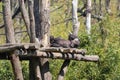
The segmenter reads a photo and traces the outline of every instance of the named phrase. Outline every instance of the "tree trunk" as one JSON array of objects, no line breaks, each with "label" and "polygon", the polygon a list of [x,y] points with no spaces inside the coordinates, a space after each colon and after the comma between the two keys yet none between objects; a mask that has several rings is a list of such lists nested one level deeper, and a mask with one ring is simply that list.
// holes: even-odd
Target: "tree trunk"
[{"label": "tree trunk", "polygon": [[[39,64],[40,62],[39,63],[40,59],[39,58],[35,59],[37,58],[32,58],[31,60],[30,58],[29,65],[29,74],[30,72],[29,76],[29,80],[41,80],[41,76]],[[36,36],[35,31],[35,25],[34,12],[34,8],[33,10],[34,6],[34,1],[30,0],[28,0],[28,6],[29,12],[30,26],[30,33],[31,31],[30,36],[31,34],[30,41],[31,43],[35,43],[36,41],[35,40]],[[38,44],[39,44],[39,43],[38,42]]]},{"label": "tree trunk", "polygon": [[77,36],[78,34],[80,22],[78,20],[77,10],[78,6],[77,8],[78,4],[78,0],[73,0],[72,5],[72,16],[73,28],[73,34]]},{"label": "tree trunk", "polygon": [[34,7],[34,1],[28,0],[28,5],[29,13],[30,25],[30,36],[31,34],[30,42],[35,43],[36,34],[35,33],[35,25],[34,12],[33,7],[34,9],[33,5]]},{"label": "tree trunk", "polygon": [[110,7],[110,0],[105,0],[105,6],[107,13],[110,13],[111,12]]},{"label": "tree trunk", "polygon": [[87,11],[86,16],[86,24],[87,34],[90,35],[91,33],[91,0],[87,0],[87,4],[86,11],[87,9],[86,13]]},{"label": "tree trunk", "polygon": [[118,0],[117,3],[117,10],[120,11],[120,0]]},{"label": "tree trunk", "polygon": [[[39,38],[43,47],[48,47],[50,43],[49,44],[50,41],[49,40],[50,34],[49,36],[50,32],[49,33],[50,29],[50,19],[49,21],[50,13],[50,9],[49,11],[50,5],[50,0],[40,0],[40,27],[39,25],[40,29],[40,34],[39,32],[40,36]],[[41,71],[42,79],[45,80],[52,80],[52,77],[49,71],[49,60],[47,59],[43,59],[45,58],[41,59]]]},{"label": "tree trunk", "polygon": [[[34,6],[35,5],[34,9],[35,21],[36,32],[36,36],[40,41],[41,45],[44,47],[48,47],[49,45],[49,32],[50,24],[49,17],[50,15],[49,14],[50,10],[49,12],[50,1],[48,0],[35,0]],[[48,59],[46,59],[42,58],[41,61],[41,66],[40,64],[41,68],[41,72],[42,80],[52,80],[51,73],[50,75],[49,68],[49,63]]]},{"label": "tree trunk", "polygon": [[[3,8],[3,12],[4,16],[2,17],[4,17],[5,29],[6,35],[6,39],[7,43],[15,43],[14,30],[12,22],[12,18],[10,6],[10,0],[3,0],[3,5],[4,3]],[[15,51],[13,51],[10,56],[11,60],[11,62],[13,69],[15,77],[15,80],[23,80],[23,78],[21,66],[19,59],[19,58],[16,54],[15,56]]]},{"label": "tree trunk", "polygon": [[28,13],[25,7],[25,3],[24,0],[19,0],[19,3],[22,16],[26,26],[27,32],[29,37],[31,37],[30,32],[30,23]]}]

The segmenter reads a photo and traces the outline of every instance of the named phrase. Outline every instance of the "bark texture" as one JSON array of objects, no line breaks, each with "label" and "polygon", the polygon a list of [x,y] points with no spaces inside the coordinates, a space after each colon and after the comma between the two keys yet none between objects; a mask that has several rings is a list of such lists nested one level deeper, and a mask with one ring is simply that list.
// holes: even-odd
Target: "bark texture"
[{"label": "bark texture", "polygon": [[[3,8],[4,20],[5,26],[6,40],[7,43],[15,43],[14,30],[12,22],[12,18],[10,6],[10,0],[3,0],[3,5],[4,3]],[[14,51],[12,53],[11,51],[10,59],[13,69],[15,77],[15,80],[23,80],[23,78],[21,66],[19,59],[19,56],[15,55],[17,54],[13,54],[17,52]]]},{"label": "bark texture", "polygon": [[86,26],[87,34],[90,35],[91,33],[91,1],[93,0],[87,0],[87,4],[86,11],[87,9],[86,13],[87,11],[86,16]]},{"label": "bark texture", "polygon": [[[35,7],[34,8],[35,21],[36,33],[36,37],[39,39],[42,46],[43,47],[48,47],[49,45],[49,33],[50,35],[49,30],[50,26],[50,22],[49,18],[50,14],[49,15],[50,9],[49,11],[50,1],[48,0],[35,0],[35,3],[33,3],[37,6]],[[52,80],[51,73],[50,75],[49,68],[49,63],[48,59],[46,59],[42,58],[41,61],[41,66],[40,64],[41,68],[41,72],[42,80]]]}]

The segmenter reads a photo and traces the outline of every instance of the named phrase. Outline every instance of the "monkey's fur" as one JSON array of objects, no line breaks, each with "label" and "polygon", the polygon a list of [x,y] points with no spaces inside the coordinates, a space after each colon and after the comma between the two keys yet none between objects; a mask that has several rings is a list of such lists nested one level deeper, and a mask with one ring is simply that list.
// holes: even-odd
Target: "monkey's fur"
[{"label": "monkey's fur", "polygon": [[68,38],[68,40],[63,39],[59,37],[55,38],[52,36],[50,36],[50,43],[51,45],[49,46],[53,47],[57,47],[70,48],[76,48],[80,45],[80,41],[77,36],[73,35],[74,34],[70,34]]}]

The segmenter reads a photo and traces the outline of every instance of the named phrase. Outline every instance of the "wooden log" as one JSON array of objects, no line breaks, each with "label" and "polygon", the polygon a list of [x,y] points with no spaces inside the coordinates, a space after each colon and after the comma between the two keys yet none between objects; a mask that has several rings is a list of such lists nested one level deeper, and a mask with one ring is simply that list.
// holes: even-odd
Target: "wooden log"
[{"label": "wooden log", "polygon": [[90,62],[88,61],[93,62],[97,62],[99,60],[99,56],[95,55],[85,55],[70,53],[64,53],[52,52],[54,53],[50,52],[45,52],[47,53],[39,51],[38,50],[34,53],[32,52],[28,54],[17,54],[21,57],[37,57],[46,58],[59,59],[67,59],[81,61],[86,61]]},{"label": "wooden log", "polygon": [[10,57],[9,55],[11,63],[14,70],[13,71],[15,76],[15,80],[24,80],[23,77],[22,72],[22,68],[20,64],[21,64],[19,60],[19,56],[17,54],[16,56],[16,51],[11,52],[12,55]]},{"label": "wooden log", "polygon": [[29,18],[28,13],[25,7],[24,0],[17,0],[19,1],[20,9],[22,16],[26,26],[27,32],[29,36],[30,37],[31,37],[30,30],[30,22]]},{"label": "wooden log", "polygon": [[9,43],[11,44],[0,45],[0,53],[11,51],[18,49],[32,49],[30,50],[34,49],[37,50],[35,49],[39,49],[40,45],[35,43],[27,43],[23,44],[25,43],[21,44],[23,43],[19,44],[15,44]]},{"label": "wooden log", "polygon": [[85,49],[80,49],[72,48],[68,48],[54,47],[47,47],[39,48],[39,45],[35,43],[30,43],[28,44],[8,44],[1,46],[0,47],[0,52],[1,54],[5,52],[12,51],[17,49],[21,49],[28,50],[26,49],[33,50],[40,50],[42,52],[53,52],[66,53],[73,53],[85,55],[86,51]]},{"label": "wooden log", "polygon": [[[2,0],[3,4],[4,4],[3,7],[3,13],[4,15],[3,16],[5,25],[6,39],[7,43],[15,43],[14,30],[12,23],[12,19],[10,5],[10,0]],[[15,80],[23,80],[22,70],[21,69],[21,65],[19,59],[19,58],[15,53],[15,51],[11,52],[11,56],[10,54],[11,60],[10,58],[12,66],[14,72],[15,78]]]},{"label": "wooden log", "polygon": [[[40,67],[39,68],[40,63],[40,59],[39,58],[35,59],[37,58],[31,58],[29,61],[29,77],[30,75],[29,80],[42,80],[41,76]],[[35,25],[34,12],[34,0],[28,0],[28,6],[29,12],[30,26],[30,30],[31,34],[30,41],[31,43],[35,43],[36,41],[36,36],[35,29]],[[38,43],[37,43],[35,44],[40,44]],[[40,47],[40,46],[39,45],[39,47]]]},{"label": "wooden log", "polygon": [[[91,61],[91,62],[97,62],[99,60],[99,57],[95,55],[85,55],[84,57],[83,55],[80,54],[72,54],[72,53],[41,53],[41,52],[38,53],[36,55],[44,58],[53,58],[53,59],[71,59],[71,60],[78,60],[78,61]],[[34,56],[35,56],[35,55]]]},{"label": "wooden log", "polygon": [[[39,14],[38,18],[39,16],[39,21],[38,21],[40,25],[36,26],[39,30],[37,30],[35,31],[39,34],[36,35],[39,39],[41,43],[43,46],[44,47],[48,47],[49,45],[50,40],[49,42],[50,34],[50,0],[39,0],[39,12],[38,16]],[[49,68],[49,60],[45,58],[46,59],[42,58],[41,61],[41,71],[42,79],[45,80],[52,80],[52,78]],[[38,31],[40,32],[37,32]]]},{"label": "wooden log", "polygon": [[48,47],[44,48],[40,48],[39,50],[45,52],[54,52],[67,53],[73,53],[85,55],[86,51],[85,49],[81,49],[71,48],[66,48],[56,47],[58,48],[54,47]]},{"label": "wooden log", "polygon": [[[17,55],[19,55],[22,61],[23,60],[29,60],[31,58],[39,57],[43,58],[47,58],[58,59],[67,59],[81,61],[94,62],[100,61],[99,60],[99,56],[95,55],[84,55],[84,56],[80,54],[66,53],[60,53],[56,52],[50,53],[49,52],[45,53],[41,52],[37,51],[39,52],[35,53],[32,52],[28,54],[21,54],[17,53]],[[7,53],[3,53],[5,54],[0,54],[0,59],[4,59],[9,60],[10,58],[9,59],[9,54]]]},{"label": "wooden log", "polygon": [[35,25],[34,12],[33,8],[34,6],[34,1],[30,0],[28,0],[28,5],[29,13],[30,25],[30,29],[31,35],[30,42],[35,43],[36,34],[35,33]]}]

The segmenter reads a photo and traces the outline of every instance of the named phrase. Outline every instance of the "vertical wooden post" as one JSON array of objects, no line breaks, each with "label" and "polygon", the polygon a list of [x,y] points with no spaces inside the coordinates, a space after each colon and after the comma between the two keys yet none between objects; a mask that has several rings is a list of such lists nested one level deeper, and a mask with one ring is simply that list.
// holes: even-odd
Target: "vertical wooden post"
[{"label": "vertical wooden post", "polygon": [[[10,7],[10,0],[3,0],[3,13],[4,17],[3,15],[5,25],[6,39],[7,43],[15,43],[14,33],[14,29],[12,23],[12,19]],[[12,66],[13,68],[14,73],[15,77],[15,80],[23,80],[23,78],[22,71],[20,63],[19,58],[16,54],[15,56],[15,51],[12,52],[14,53],[11,53],[10,57]]]},{"label": "vertical wooden post", "polygon": [[[35,23],[36,37],[40,40],[40,44],[44,47],[50,46],[49,45],[49,32],[50,24],[49,15],[50,17],[49,12],[50,0],[35,0],[34,3],[34,9]],[[51,73],[50,75],[49,68],[49,63],[48,59],[41,58],[43,59],[39,60],[41,61],[40,66],[41,70],[41,74],[42,80],[52,80]]]},{"label": "vertical wooden post", "polygon": [[88,35],[92,34],[91,33],[91,0],[87,0],[87,4],[86,11],[87,9],[86,20],[86,27]]},{"label": "vertical wooden post", "polygon": [[[41,76],[40,69],[39,64],[40,66],[39,62],[40,64],[40,59],[38,58],[32,58],[31,60],[30,58],[29,65],[29,74],[30,72],[29,76],[29,80],[41,80]],[[34,8],[33,10],[34,6],[34,1],[32,0],[28,0],[28,6],[29,12],[30,26],[30,30],[31,34],[29,35],[31,35],[30,40],[31,43],[35,43],[36,41],[35,40],[36,36],[35,31],[35,25],[34,12]],[[38,42],[38,44],[39,44],[39,43]]]},{"label": "vertical wooden post", "polygon": [[[50,0],[40,0],[39,4],[40,2],[39,7],[39,11],[38,16],[39,14],[39,19],[37,17],[36,20],[38,19],[40,22],[38,23],[41,25],[36,25],[36,33],[37,39],[38,37],[40,41],[42,46],[44,47],[48,47],[49,45],[49,39],[50,29],[49,31],[50,27],[50,19],[49,21],[50,13],[49,15],[50,11],[49,9],[50,7]],[[42,79],[45,80],[52,80],[52,79],[49,69],[49,60],[47,59],[42,58],[41,61],[41,71]]]},{"label": "vertical wooden post", "polygon": [[28,8],[29,14],[30,26],[30,36],[31,34],[30,42],[35,43],[36,34],[35,33],[35,25],[34,12],[33,8],[34,4],[34,1],[30,0],[28,0]]}]

